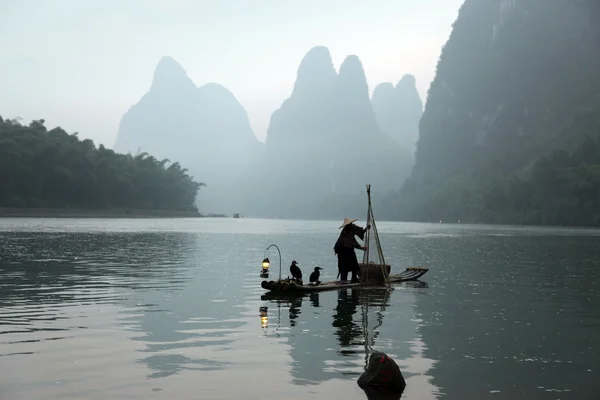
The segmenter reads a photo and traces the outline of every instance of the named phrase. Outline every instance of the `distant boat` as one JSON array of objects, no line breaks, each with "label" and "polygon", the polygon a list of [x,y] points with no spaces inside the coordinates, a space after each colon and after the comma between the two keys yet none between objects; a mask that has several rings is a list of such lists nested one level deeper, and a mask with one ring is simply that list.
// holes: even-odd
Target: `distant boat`
[{"label": "distant boat", "polygon": [[233,216],[233,218],[240,218],[240,214],[238,213],[234,213]]}]

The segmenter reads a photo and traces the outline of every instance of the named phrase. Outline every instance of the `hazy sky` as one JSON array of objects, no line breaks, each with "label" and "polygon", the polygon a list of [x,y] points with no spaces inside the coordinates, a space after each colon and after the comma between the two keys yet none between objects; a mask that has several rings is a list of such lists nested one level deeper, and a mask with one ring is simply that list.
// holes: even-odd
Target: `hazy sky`
[{"label": "hazy sky", "polygon": [[49,127],[60,125],[70,133],[79,132],[81,138],[89,138],[108,147],[113,147],[121,116],[149,89],[155,66],[162,56],[169,55],[179,62],[198,86],[208,82],[217,82],[230,89],[246,109],[257,137],[264,141],[271,114],[291,92],[300,60],[315,44],[329,47],[337,69],[347,54],[357,54],[363,63],[371,91],[379,83],[389,81],[395,84],[405,72],[415,74],[420,95],[425,99],[441,49],[446,41],[463,0],[102,0],[0,0],[0,114],[5,118],[21,117],[26,122],[43,117]]}]

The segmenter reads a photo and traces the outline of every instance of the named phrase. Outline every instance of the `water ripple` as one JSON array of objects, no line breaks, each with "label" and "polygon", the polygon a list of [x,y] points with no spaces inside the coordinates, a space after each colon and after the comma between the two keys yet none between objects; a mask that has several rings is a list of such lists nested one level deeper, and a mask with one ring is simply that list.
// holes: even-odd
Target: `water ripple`
[{"label": "water ripple", "polygon": [[330,244],[337,234],[324,222],[200,220],[97,221],[28,219],[7,221],[0,230],[0,367],[3,372],[3,393],[11,399],[76,398],[96,399],[199,398],[216,399],[245,398],[304,398],[308,395],[364,399],[364,394],[352,382],[362,373],[371,349],[386,351],[400,365],[409,386],[402,398],[463,398],[560,396],[564,398],[583,398],[596,392],[590,377],[597,373],[600,315],[597,232],[440,225],[378,224],[387,259],[396,271],[415,264],[431,267],[425,281],[399,285],[393,292],[345,290],[275,298],[264,295],[258,274],[265,246],[275,241],[285,253],[281,272],[286,277],[289,260],[299,260],[304,272],[320,264],[324,279],[334,279],[337,272]]}]

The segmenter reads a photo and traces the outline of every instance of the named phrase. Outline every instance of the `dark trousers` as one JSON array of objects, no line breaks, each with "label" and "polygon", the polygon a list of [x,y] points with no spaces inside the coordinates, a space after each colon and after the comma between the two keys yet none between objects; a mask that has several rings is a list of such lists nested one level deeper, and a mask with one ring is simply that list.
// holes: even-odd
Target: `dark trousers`
[{"label": "dark trousers", "polygon": [[358,261],[354,249],[344,249],[338,252],[338,267],[340,274],[340,281],[347,281],[349,271],[352,275],[351,280],[353,282],[359,282],[359,274],[360,276]]}]

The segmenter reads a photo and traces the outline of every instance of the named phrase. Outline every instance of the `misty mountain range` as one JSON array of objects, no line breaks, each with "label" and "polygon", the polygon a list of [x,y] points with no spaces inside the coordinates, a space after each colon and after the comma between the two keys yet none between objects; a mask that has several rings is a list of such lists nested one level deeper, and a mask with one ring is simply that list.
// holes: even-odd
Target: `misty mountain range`
[{"label": "misty mountain range", "polygon": [[179,161],[196,179],[207,184],[199,191],[198,204],[200,212],[237,213],[260,217],[318,218],[363,214],[365,209],[365,183],[373,184],[373,190],[380,193],[399,188],[410,172],[423,105],[416,88],[414,76],[406,75],[397,84],[383,83],[377,87],[371,100],[363,67],[357,55],[349,55],[336,72],[327,47],[316,46],[301,59],[292,93],[272,115],[265,143],[258,142],[251,128],[246,111],[229,90],[218,84],[210,83],[197,87],[173,58],[164,57],[158,62],[149,91],[122,117],[114,150],[125,153],[146,152],[156,157]]},{"label": "misty mountain range", "polygon": [[197,88],[175,61],[166,57],[159,63],[150,91],[123,117],[115,149],[135,152],[140,148],[158,156],[177,159],[209,187],[201,189],[199,198],[201,211],[238,212],[257,217],[334,218],[365,215],[365,183],[372,184],[379,218],[395,220],[527,224],[600,225],[600,34],[600,2],[593,0],[566,1],[464,0],[447,43],[443,46],[424,110],[411,75],[404,76],[397,84],[383,83],[376,87],[371,100],[362,66],[357,56],[349,55],[336,72],[327,47],[313,47],[301,60],[292,94],[271,117],[266,144],[256,141],[244,110],[231,93],[216,83]]}]

